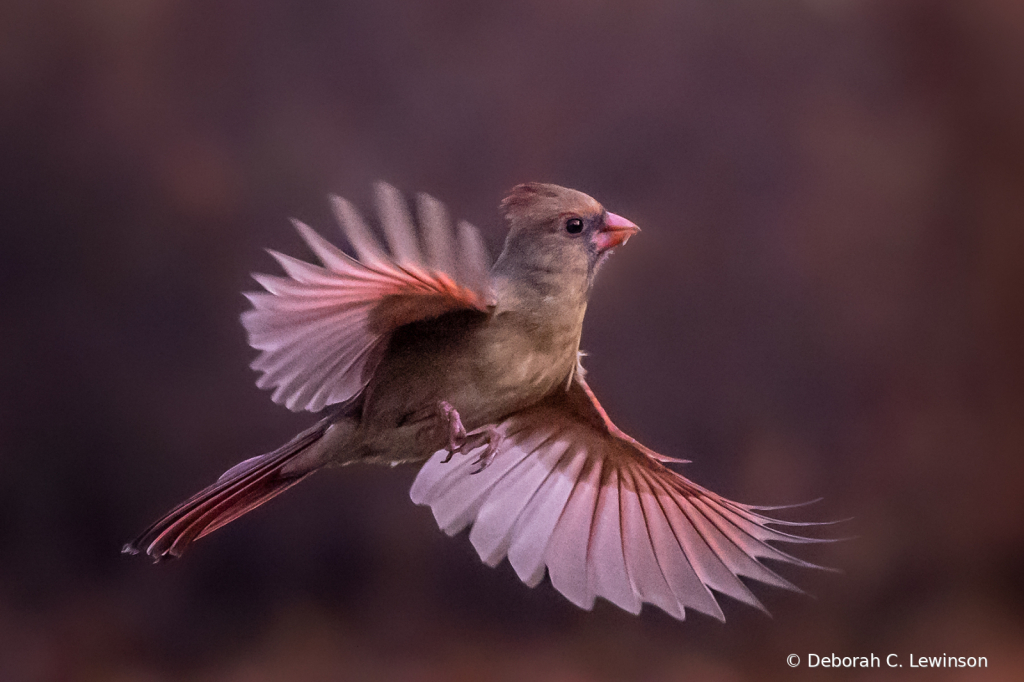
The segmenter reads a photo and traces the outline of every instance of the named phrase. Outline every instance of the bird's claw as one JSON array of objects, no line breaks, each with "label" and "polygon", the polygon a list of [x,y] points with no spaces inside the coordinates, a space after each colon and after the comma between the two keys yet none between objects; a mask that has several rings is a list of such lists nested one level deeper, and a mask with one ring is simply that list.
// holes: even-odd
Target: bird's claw
[{"label": "bird's claw", "polygon": [[469,435],[463,425],[458,411],[447,401],[440,401],[438,405],[439,416],[448,429],[447,455],[441,462],[448,463],[456,453],[470,452],[486,443],[486,448],[474,463],[480,466],[473,473],[478,473],[484,470],[490,463],[497,452],[502,436],[494,425],[485,426],[482,431]]},{"label": "bird's claw", "polygon": [[475,464],[479,465],[477,469],[471,473],[475,474],[480,473],[491,463],[499,448],[502,438],[501,434],[494,425],[487,425],[480,433],[475,433],[468,437],[462,447],[464,451],[468,452],[486,443],[486,447],[481,455],[476,459]]}]

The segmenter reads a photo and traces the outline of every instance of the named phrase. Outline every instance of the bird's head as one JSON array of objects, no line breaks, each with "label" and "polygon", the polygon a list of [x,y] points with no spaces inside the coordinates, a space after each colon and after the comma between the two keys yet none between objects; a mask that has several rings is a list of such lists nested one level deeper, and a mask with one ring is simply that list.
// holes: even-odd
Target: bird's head
[{"label": "bird's head", "polygon": [[505,269],[517,269],[520,274],[556,272],[566,277],[581,278],[588,291],[598,267],[614,248],[624,243],[640,229],[628,220],[608,211],[593,198],[581,192],[552,184],[528,183],[517,185],[501,203],[501,209],[510,227],[504,250],[499,260]]}]

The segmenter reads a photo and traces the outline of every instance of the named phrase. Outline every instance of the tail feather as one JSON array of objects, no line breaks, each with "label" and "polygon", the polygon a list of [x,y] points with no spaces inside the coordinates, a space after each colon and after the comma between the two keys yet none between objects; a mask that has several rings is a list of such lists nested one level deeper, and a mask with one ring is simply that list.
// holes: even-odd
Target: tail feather
[{"label": "tail feather", "polygon": [[123,547],[122,552],[130,554],[144,553],[157,562],[167,559],[179,557],[191,543],[261,505],[296,484],[316,469],[286,473],[284,469],[298,455],[321,438],[330,426],[330,420],[325,419],[297,436],[279,449],[246,461],[230,469],[216,482],[173,509],[149,527],[137,538]]}]

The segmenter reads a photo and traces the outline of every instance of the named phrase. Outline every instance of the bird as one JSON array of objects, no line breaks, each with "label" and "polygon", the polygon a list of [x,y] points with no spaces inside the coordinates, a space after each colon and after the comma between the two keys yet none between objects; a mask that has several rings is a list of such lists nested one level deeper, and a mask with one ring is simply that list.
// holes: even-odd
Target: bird
[{"label": "bird", "polygon": [[314,264],[268,249],[285,275],[253,274],[263,291],[246,293],[252,307],[240,316],[251,346],[260,353],[250,366],[260,374],[257,385],[290,410],[320,413],[319,421],[276,450],[245,460],[226,471],[217,481],[167,513],[122,549],[158,561],[180,557],[193,542],[247,513],[321,469],[360,462],[420,467],[410,491],[413,503],[429,506],[440,528],[450,536],[465,530],[483,562],[494,567],[507,558],[521,581],[533,588],[547,575],[553,587],[575,605],[590,610],[598,596],[635,615],[646,602],[683,621],[690,610],[725,621],[716,592],[768,612],[741,577],[797,592],[802,590],[762,563],[766,559],[809,568],[822,568],[779,549],[775,544],[827,542],[801,529],[822,523],[781,520],[770,513],[782,508],[737,503],[702,487],[676,471],[681,460],[651,450],[615,426],[587,383],[580,346],[584,317],[597,273],[607,258],[640,230],[583,192],[551,184],[531,182],[516,185],[499,204],[508,229],[502,252],[492,266],[480,233],[465,220],[454,225],[444,204],[422,192],[411,202],[390,184],[376,183],[375,195],[383,244],[354,204],[334,195],[329,202],[353,254],[347,253],[299,220],[292,223],[320,264]]}]

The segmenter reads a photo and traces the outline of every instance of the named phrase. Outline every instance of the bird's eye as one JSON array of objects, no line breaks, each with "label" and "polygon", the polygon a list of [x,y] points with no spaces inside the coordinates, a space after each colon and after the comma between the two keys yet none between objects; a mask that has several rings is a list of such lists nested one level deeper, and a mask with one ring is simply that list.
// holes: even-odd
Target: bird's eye
[{"label": "bird's eye", "polygon": [[582,218],[570,218],[566,223],[565,228],[568,233],[573,234],[578,234],[583,231],[584,224]]}]

